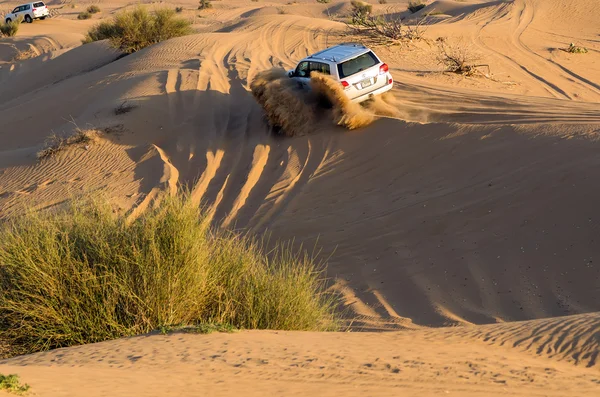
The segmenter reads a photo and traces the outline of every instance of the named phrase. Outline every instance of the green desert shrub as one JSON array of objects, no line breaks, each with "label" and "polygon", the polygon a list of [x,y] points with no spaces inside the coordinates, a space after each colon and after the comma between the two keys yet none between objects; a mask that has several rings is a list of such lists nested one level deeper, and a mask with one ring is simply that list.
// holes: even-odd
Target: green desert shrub
[{"label": "green desert shrub", "polygon": [[425,8],[426,4],[423,1],[419,0],[414,0],[416,1],[411,0],[408,4],[407,9],[413,13],[415,13],[424,8]]},{"label": "green desert shrub", "polygon": [[81,12],[78,16],[77,19],[82,20],[86,20],[92,18],[92,14],[86,11],[85,12]]},{"label": "green desert shrub", "polygon": [[17,20],[6,23],[7,22],[1,23],[0,24],[0,32],[2,36],[12,37],[16,35],[20,26],[21,20],[19,19]]},{"label": "green desert shrub", "polygon": [[318,3],[326,4],[331,2],[331,0],[317,0]]},{"label": "green desert shrub", "polygon": [[587,48],[580,46],[576,46],[575,44],[571,43],[568,48],[564,51],[571,53],[580,54],[588,53],[588,52]]},{"label": "green desert shrub", "polygon": [[96,5],[91,5],[87,8],[87,12],[91,14],[93,14],[101,12],[101,9]]},{"label": "green desert shrub", "polygon": [[162,41],[192,33],[191,25],[189,21],[175,17],[175,11],[171,9],[161,9],[157,10],[153,13],[148,12],[146,8],[140,6],[130,11],[124,11],[117,14],[112,21],[105,21],[98,24],[88,31],[84,43],[95,41],[108,39],[113,46],[126,53],[132,53],[144,48]]},{"label": "green desert shrub", "polygon": [[183,12],[183,7],[176,7],[175,10],[176,13],[180,13]]},{"label": "green desert shrub", "polygon": [[337,324],[335,309],[338,299],[327,292],[321,266],[304,253],[295,253],[288,244],[267,250],[259,240],[230,232],[215,231],[201,209],[185,193],[164,198],[133,220],[117,215],[105,200],[73,201],[73,205],[53,213],[31,211],[6,221],[0,230],[0,338],[9,345],[11,354],[20,354],[101,341],[173,327],[221,324],[243,329],[334,330]]},{"label": "green desert shrub", "polygon": [[18,375],[10,374],[12,375],[6,375],[0,374],[0,390],[4,390],[10,393],[21,395],[30,390],[30,386],[26,384],[21,384]]}]

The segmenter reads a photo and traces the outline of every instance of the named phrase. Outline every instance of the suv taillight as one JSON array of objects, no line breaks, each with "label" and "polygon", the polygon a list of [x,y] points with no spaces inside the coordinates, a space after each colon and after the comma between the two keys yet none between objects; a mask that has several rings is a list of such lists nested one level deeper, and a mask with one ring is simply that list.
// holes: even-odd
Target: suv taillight
[{"label": "suv taillight", "polygon": [[383,63],[380,67],[379,69],[379,73],[380,75],[384,74],[388,72],[389,68],[387,64]]},{"label": "suv taillight", "polygon": [[349,83],[346,81],[341,81],[341,83],[344,88],[345,89],[349,87]]},{"label": "suv taillight", "polygon": [[35,8],[33,8],[33,12],[34,12],[38,9]]}]

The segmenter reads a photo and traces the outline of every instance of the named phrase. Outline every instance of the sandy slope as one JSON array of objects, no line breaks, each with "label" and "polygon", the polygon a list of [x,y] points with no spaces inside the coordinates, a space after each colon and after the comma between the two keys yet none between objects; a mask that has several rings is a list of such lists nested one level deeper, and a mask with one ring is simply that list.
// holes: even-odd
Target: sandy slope
[{"label": "sandy slope", "polygon": [[[314,375],[348,379],[360,371],[365,372],[364,390],[384,395],[398,387],[418,393],[558,395],[598,389],[597,365],[600,298],[598,187],[600,120],[600,12],[594,0],[436,1],[423,10],[440,12],[426,34],[433,40],[441,35],[470,44],[490,67],[494,78],[468,78],[440,73],[433,44],[416,43],[404,48],[377,48],[396,78],[387,117],[352,133],[323,120],[311,135],[284,140],[270,136],[261,109],[248,92],[249,83],[259,71],[274,67],[289,67],[308,54],[349,38],[340,19],[351,9],[346,1],[328,4],[222,0],[209,11],[195,12],[195,1],[180,2],[200,34],[171,40],[115,61],[118,55],[103,43],[79,46],[87,27],[127,4],[99,2],[104,11],[89,22],[74,19],[87,4],[61,6],[58,18],[22,26],[17,37],[0,41],[0,218],[20,210],[25,203],[46,209],[80,192],[105,191],[124,208],[145,207],[158,191],[182,184],[192,188],[196,201],[211,204],[215,224],[271,233],[278,239],[293,239],[310,247],[316,243],[330,259],[328,273],[360,319],[356,329],[409,328],[416,330],[383,335],[333,335],[250,333],[235,335],[149,337],[79,348],[83,367],[18,368],[40,390],[51,388],[53,377],[73,371],[67,382],[93,382],[96,370],[124,388],[132,384],[150,391],[213,385],[207,377],[189,378],[198,370],[224,381],[237,372],[241,391],[256,377],[273,380],[266,390],[272,392],[295,385],[322,390]],[[76,125],[104,130],[103,141],[86,149],[76,148],[39,163],[34,156],[50,133],[70,132]],[[293,357],[280,351],[286,343],[301,351],[309,344],[316,359],[328,362],[324,370],[310,363],[307,369],[287,371]],[[246,348],[224,361],[214,356],[205,367],[184,362],[187,348],[206,358],[218,354],[222,342]],[[132,369],[127,374],[92,360],[97,349],[120,349],[124,353],[113,360]],[[416,364],[394,375],[373,360],[378,357],[393,366],[390,344]],[[269,365],[238,370],[231,361],[253,356],[269,343]],[[149,357],[154,345],[174,342],[168,357],[127,361],[128,355]],[[69,350],[9,362],[44,366]],[[374,12],[406,14],[404,0],[374,5]],[[571,42],[589,47],[589,54],[575,56],[561,50]],[[175,362],[181,370],[173,384],[158,381]],[[130,113],[115,116],[114,109],[125,101],[136,106]],[[421,326],[494,324],[435,330],[421,330]],[[350,392],[352,388],[339,379],[328,393]],[[593,314],[520,323],[513,322],[582,313]],[[352,360],[340,362],[331,355],[342,348]],[[13,61],[16,53],[30,50],[31,59]],[[54,391],[58,395],[69,395],[70,383]],[[468,366],[485,359],[485,372]],[[446,381],[439,388],[430,381],[435,375]],[[511,387],[494,382],[494,372]],[[16,5],[2,1],[0,10]],[[211,394],[228,392],[215,386]],[[523,381],[533,388],[520,390]]]},{"label": "sandy slope", "polygon": [[[595,395],[600,389],[600,374],[596,361],[599,351],[598,340],[590,329],[600,327],[600,316],[594,315],[569,318],[477,327],[467,327],[456,330],[439,329],[385,333],[320,333],[249,331],[233,334],[192,335],[180,334],[146,336],[59,350],[0,362],[0,372],[19,373],[33,388],[38,396],[77,396],[83,389],[88,396],[138,395],[153,396],[173,395],[182,396],[202,395],[219,396],[238,394],[257,396],[272,394],[285,396],[302,395],[336,396],[342,394],[352,396],[386,396],[399,393],[410,396],[458,395],[463,396],[566,396]],[[580,354],[573,353],[572,336],[577,334]]]}]

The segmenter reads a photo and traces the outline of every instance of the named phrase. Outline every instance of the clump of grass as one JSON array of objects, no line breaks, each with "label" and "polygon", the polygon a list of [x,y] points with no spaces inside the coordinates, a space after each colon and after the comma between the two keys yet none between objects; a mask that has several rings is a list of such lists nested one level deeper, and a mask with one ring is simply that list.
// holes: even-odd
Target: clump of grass
[{"label": "clump of grass", "polygon": [[387,4],[387,0],[378,0],[379,4]]},{"label": "clump of grass", "polygon": [[321,266],[304,253],[294,253],[289,245],[280,245],[267,251],[264,244],[252,238],[213,229],[208,218],[187,193],[163,197],[133,220],[116,214],[110,204],[101,200],[74,201],[69,207],[53,213],[30,211],[19,217],[9,219],[0,230],[0,337],[9,343],[12,354],[21,354],[147,333],[158,329],[176,326],[205,327],[201,324],[214,323],[226,328],[300,330],[332,330],[337,328],[335,309],[338,300],[326,292]]},{"label": "clump of grass", "polygon": [[131,104],[126,101],[116,107],[114,111],[115,115],[120,115],[125,114],[130,112],[138,106]]},{"label": "clump of grass", "polygon": [[323,4],[327,4],[331,2],[331,0],[315,0],[319,3]]},{"label": "clump of grass", "polygon": [[571,53],[579,54],[588,53],[588,49],[584,47],[578,46],[577,47],[574,43],[570,43],[570,44],[565,51]]},{"label": "clump of grass", "polygon": [[17,19],[17,20],[6,23],[7,22],[1,23],[0,24],[0,32],[2,36],[11,37],[15,36],[17,33],[19,29],[21,23],[21,19]]},{"label": "clump of grass", "polygon": [[207,323],[201,323],[196,325],[179,327],[163,326],[159,327],[159,332],[162,334],[169,334],[175,332],[189,333],[198,334],[209,334],[214,332],[227,333],[233,333],[239,330],[233,326],[229,324],[222,324],[209,322]]},{"label": "clump of grass", "polygon": [[372,10],[372,5],[359,0],[353,0],[351,1],[352,13],[353,15],[357,15],[366,17],[367,16],[371,14]]},{"label": "clump of grass", "polygon": [[86,11],[84,12],[79,13],[77,19],[82,20],[86,20],[92,18],[92,14]]},{"label": "clump of grass", "polygon": [[415,13],[424,8],[425,8],[426,4],[421,0],[410,0],[407,7],[407,9],[412,12],[410,13]]},{"label": "clump of grass", "polygon": [[208,9],[212,8],[212,4],[210,0],[200,0],[199,3],[198,10],[201,10]]},{"label": "clump of grass", "polygon": [[91,14],[93,14],[101,12],[101,9],[96,5],[91,5],[87,8],[87,12]]},{"label": "clump of grass", "polygon": [[87,144],[97,140],[99,136],[98,132],[94,130],[88,130],[76,129],[74,134],[67,137],[55,134],[50,135],[46,140],[43,148],[36,155],[38,160],[49,158],[69,147],[76,145]]},{"label": "clump of grass", "polygon": [[160,9],[151,14],[143,6],[139,6],[131,11],[124,11],[117,14],[112,21],[108,21],[102,22],[89,30],[83,42],[87,43],[95,41],[108,39],[113,47],[117,48],[126,53],[132,53],[162,41],[192,33],[190,22],[184,19],[174,18],[175,11],[171,9]]},{"label": "clump of grass", "polygon": [[18,375],[10,374],[12,375],[6,375],[0,374],[0,390],[5,390],[5,391],[19,395],[26,393],[31,387],[27,384],[21,384]]},{"label": "clump of grass", "polygon": [[183,12],[183,7],[176,7],[175,10],[176,13],[180,13]]}]

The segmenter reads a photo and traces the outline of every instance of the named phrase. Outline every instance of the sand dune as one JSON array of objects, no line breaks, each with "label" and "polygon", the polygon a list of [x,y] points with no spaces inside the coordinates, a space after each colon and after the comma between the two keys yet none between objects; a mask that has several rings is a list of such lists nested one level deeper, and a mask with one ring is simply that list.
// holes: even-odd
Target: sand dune
[{"label": "sand dune", "polygon": [[[385,396],[396,393],[408,395],[529,396],[575,396],[587,393],[594,395],[600,387],[598,367],[595,360],[599,353],[597,336],[591,338],[590,326],[598,326],[600,319],[594,315],[572,317],[559,320],[544,320],[503,325],[381,333],[303,333],[297,332],[249,331],[233,334],[193,335],[188,334],[154,335],[65,349],[12,359],[0,364],[0,371],[20,373],[39,395],[58,396],[74,396],[82,389],[91,396],[127,395],[133,392],[149,396],[172,395],[196,395],[200,391],[213,397],[238,393],[255,396],[271,393],[288,396],[315,394],[325,396],[344,394],[352,396]],[[579,343],[579,356],[568,348]]]},{"label": "sand dune", "polygon": [[[377,52],[389,64],[396,83],[375,121],[352,132],[327,120],[318,121],[304,136],[283,139],[272,135],[263,111],[250,92],[250,83],[264,70],[291,68],[301,57],[351,38],[340,18],[351,12],[349,2],[254,2],[215,0],[213,9],[196,12],[197,2],[185,1],[183,14],[201,33],[163,42],[123,58],[104,43],[79,44],[90,25],[127,5],[121,2],[99,3],[104,10],[91,21],[75,20],[84,5],[64,6],[56,18],[22,25],[17,36],[0,42],[0,219],[21,210],[25,204],[48,209],[81,192],[104,191],[122,207],[143,209],[160,190],[190,187],[197,202],[210,205],[214,225],[247,230],[320,247],[329,259],[328,275],[356,316],[355,330],[404,330],[391,333],[312,334],[260,332],[204,336],[151,336],[57,351],[3,362],[0,372],[17,371],[43,395],[70,395],[81,386],[91,395],[126,394],[128,389],[147,395],[182,394],[203,386],[213,395],[230,394],[235,386],[216,387],[236,374],[238,390],[247,390],[255,378],[262,381],[254,394],[359,393],[382,396],[401,389],[420,396],[447,393],[463,395],[578,395],[599,390],[598,373],[600,291],[598,189],[600,121],[600,11],[593,0],[435,1],[411,18],[436,10],[426,34],[431,43],[416,42],[405,47],[377,47]],[[436,61],[435,39],[441,36],[470,45],[492,72],[488,77],[467,78],[442,72]],[[34,157],[50,133],[69,133],[76,126],[104,131],[102,141],[87,148],[73,148],[41,162]],[[374,13],[409,16],[403,0],[374,6]],[[589,49],[586,55],[562,52],[572,41]],[[135,106],[129,113],[116,115],[114,109],[125,102]],[[19,51],[30,51],[27,59],[14,61]],[[99,383],[110,376],[114,390]],[[55,377],[70,376],[56,389]],[[432,330],[427,326],[460,325]],[[15,5],[2,1],[1,10]]]}]

